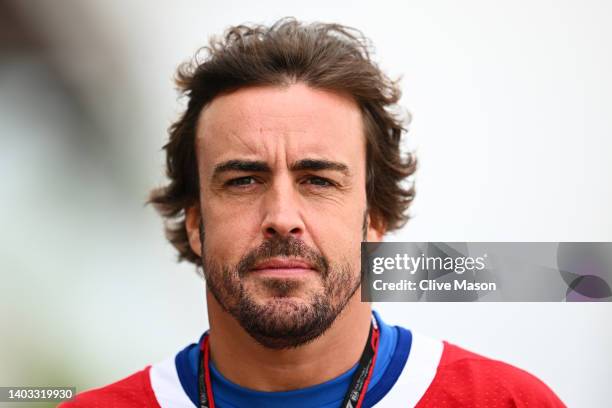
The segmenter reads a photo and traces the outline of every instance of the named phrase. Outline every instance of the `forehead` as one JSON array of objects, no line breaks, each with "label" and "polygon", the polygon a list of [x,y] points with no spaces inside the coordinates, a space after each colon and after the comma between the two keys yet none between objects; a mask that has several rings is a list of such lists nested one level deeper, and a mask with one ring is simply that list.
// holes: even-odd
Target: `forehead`
[{"label": "forehead", "polygon": [[361,112],[356,102],[350,97],[329,91],[312,88],[304,84],[299,83],[284,87],[268,86],[243,88],[232,93],[216,97],[202,112],[197,129],[197,142],[199,154],[204,155],[208,160],[221,161],[237,155],[254,156],[265,159],[282,151],[287,159],[300,160],[299,155],[310,155],[341,159],[348,158],[365,160],[365,142]]}]

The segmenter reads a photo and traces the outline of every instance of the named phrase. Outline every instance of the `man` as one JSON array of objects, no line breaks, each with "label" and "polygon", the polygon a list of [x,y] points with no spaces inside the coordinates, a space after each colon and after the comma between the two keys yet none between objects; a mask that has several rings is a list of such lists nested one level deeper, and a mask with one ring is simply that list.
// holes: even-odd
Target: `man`
[{"label": "man", "polygon": [[360,242],[381,240],[384,234],[403,225],[414,191],[401,183],[416,170],[414,158],[400,155],[401,123],[390,111],[399,100],[399,90],[369,58],[366,40],[356,31],[334,24],[304,24],[287,18],[271,26],[237,26],[203,50],[204,55],[179,69],[178,84],[189,99],[187,110],[171,128],[166,151],[169,186],[154,191],[150,199],[167,219],[167,236],[179,252],[179,257],[203,268],[210,328],[199,340],[165,362],[150,366],[114,384],[81,394],[64,406],[147,407],[412,407],[562,407],[562,402],[538,379],[517,368],[385,323],[360,297]]}]

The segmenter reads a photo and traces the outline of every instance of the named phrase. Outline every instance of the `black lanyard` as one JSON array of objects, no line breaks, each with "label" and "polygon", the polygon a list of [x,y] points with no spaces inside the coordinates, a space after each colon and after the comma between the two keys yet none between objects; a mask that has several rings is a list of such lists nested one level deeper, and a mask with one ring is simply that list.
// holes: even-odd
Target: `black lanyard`
[{"label": "black lanyard", "polygon": [[[340,408],[360,408],[363,402],[373,371],[378,349],[379,337],[379,330],[373,316],[367,341],[356,371],[353,376],[350,387],[343,400]],[[198,368],[200,408],[215,408],[214,398],[212,390],[209,365],[210,357],[209,336],[205,335],[201,345],[201,360]]]}]

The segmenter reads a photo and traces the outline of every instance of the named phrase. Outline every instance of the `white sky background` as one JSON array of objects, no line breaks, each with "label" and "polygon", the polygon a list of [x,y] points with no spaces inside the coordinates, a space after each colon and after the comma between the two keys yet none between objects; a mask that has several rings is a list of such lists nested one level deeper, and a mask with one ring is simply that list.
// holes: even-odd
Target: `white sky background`
[{"label": "white sky background", "polygon": [[[612,117],[612,49],[611,2],[516,1],[512,2],[462,1],[384,2],[311,1],[289,6],[281,1],[167,2],[101,1],[78,7],[84,18],[63,19],[64,10],[49,2],[25,2],[42,8],[44,19],[64,41],[76,43],[89,31],[82,21],[95,21],[120,64],[116,78],[103,70],[114,96],[92,93],[90,104],[104,104],[100,118],[108,122],[112,147],[132,163],[135,175],[125,175],[131,195],[124,194],[125,184],[86,163],[77,163],[50,135],[64,133],[61,110],[50,112],[44,102],[22,111],[12,99],[0,96],[0,129],[9,147],[0,153],[0,167],[5,185],[0,197],[3,292],[0,301],[6,325],[16,328],[8,336],[3,333],[0,360],[12,370],[0,370],[0,384],[28,383],[33,371],[53,371],[53,366],[64,365],[88,388],[116,380],[193,342],[206,327],[203,285],[188,265],[175,265],[175,252],[163,238],[161,222],[152,209],[141,207],[149,188],[163,182],[161,147],[166,139],[165,129],[181,110],[171,80],[178,63],[192,56],[211,34],[219,33],[229,25],[248,21],[270,23],[288,14],[307,21],[334,21],[360,28],[376,44],[376,59],[393,78],[402,75],[403,105],[414,115],[408,138],[420,161],[413,221],[387,240],[408,241],[612,241]],[[612,374],[611,304],[535,304],[531,303],[419,304],[376,304],[386,321],[440,337],[486,355],[513,363],[541,377],[570,407],[603,407],[610,402],[606,391]],[[104,50],[90,50],[89,58],[72,62],[76,70],[105,60]],[[8,86],[16,95],[26,91],[14,84]],[[63,9],[80,2],[64,0]],[[40,351],[46,358],[38,360],[32,350]],[[44,345],[37,339],[44,332]]]}]

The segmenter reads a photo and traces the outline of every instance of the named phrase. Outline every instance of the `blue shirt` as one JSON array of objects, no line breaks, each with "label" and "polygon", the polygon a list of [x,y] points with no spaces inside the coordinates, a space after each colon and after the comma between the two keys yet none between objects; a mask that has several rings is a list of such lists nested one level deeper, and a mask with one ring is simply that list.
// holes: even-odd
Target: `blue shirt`
[{"label": "blue shirt", "polygon": [[[324,408],[339,408],[350,386],[353,375],[357,368],[357,363],[348,371],[333,379],[317,385],[297,390],[278,392],[265,392],[248,389],[233,383],[224,377],[210,361],[210,368],[212,388],[216,407],[223,408],[262,407],[269,408],[284,408],[288,407],[303,408],[319,407]],[[374,369],[364,401],[363,406],[368,407],[378,402],[392,387],[399,376],[405,364],[409,354],[412,338],[410,331],[396,326],[390,326],[384,323],[378,313],[374,311],[374,315],[380,330],[378,354]],[[195,406],[199,406],[198,399],[198,365],[200,361],[200,344],[191,344],[177,354],[175,361],[180,381],[185,391]]]}]

